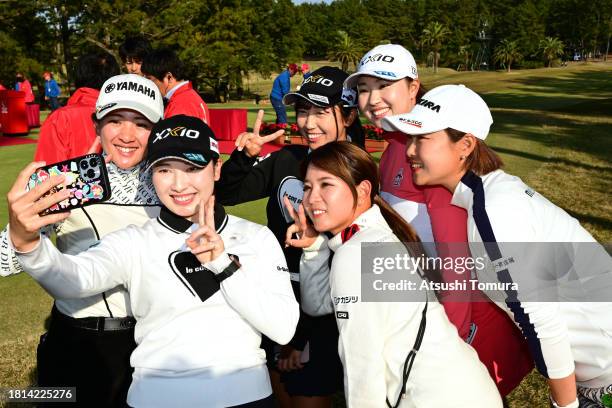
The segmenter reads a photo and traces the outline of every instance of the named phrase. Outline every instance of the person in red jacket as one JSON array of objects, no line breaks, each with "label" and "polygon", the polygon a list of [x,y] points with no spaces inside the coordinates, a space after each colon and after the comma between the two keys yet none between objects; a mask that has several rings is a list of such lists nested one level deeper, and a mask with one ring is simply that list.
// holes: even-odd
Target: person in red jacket
[{"label": "person in red jacket", "polygon": [[184,79],[183,65],[175,52],[169,49],[157,49],[146,55],[142,65],[141,70],[145,77],[154,82],[158,87],[164,99],[165,107],[164,118],[168,118],[175,115],[182,114],[199,118],[206,123],[210,125],[210,117],[207,105],[193,88],[191,82]]},{"label": "person in red jacket", "polygon": [[18,72],[16,74],[16,81],[15,90],[20,91],[25,93],[25,102],[28,104],[34,103],[35,99],[35,96],[33,92],[32,87],[29,81],[25,77],[22,73]]},{"label": "person in red jacket", "polygon": [[95,126],[92,120],[92,115],[95,111],[95,106],[102,84],[109,78],[119,74],[119,67],[115,59],[109,54],[102,52],[83,56],[77,63],[75,74],[75,82],[77,89],[68,101],[67,105],[56,110],[49,115],[41,127],[34,161],[44,161],[48,163],[54,163],[83,155],[87,153],[96,138]]}]

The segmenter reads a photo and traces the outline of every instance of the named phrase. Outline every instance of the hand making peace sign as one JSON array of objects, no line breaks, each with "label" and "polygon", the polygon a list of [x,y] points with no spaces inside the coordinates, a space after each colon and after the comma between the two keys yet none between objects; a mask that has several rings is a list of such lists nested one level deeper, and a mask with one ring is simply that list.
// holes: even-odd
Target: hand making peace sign
[{"label": "hand making peace sign", "polygon": [[236,140],[235,145],[240,152],[246,147],[245,153],[250,157],[258,157],[264,144],[272,141],[284,134],[284,130],[281,129],[269,135],[264,136],[260,136],[259,132],[264,114],[264,110],[259,110],[253,128],[253,132],[244,132],[239,135]]},{"label": "hand making peace sign", "polygon": [[[293,206],[286,195],[284,198],[284,204],[295,223],[288,227],[286,235],[285,245],[300,248],[306,248],[312,245],[315,241],[319,234],[312,225],[308,223],[308,220],[304,210],[303,204],[299,205],[297,214]],[[296,234],[297,239],[292,239],[293,234]]]},{"label": "hand making peace sign", "polygon": [[222,238],[216,231],[214,219],[214,212],[215,198],[211,195],[207,202],[201,201],[199,208],[199,213],[198,220],[199,228],[195,231],[187,238],[186,243],[202,265],[215,259],[224,252],[224,244]]}]

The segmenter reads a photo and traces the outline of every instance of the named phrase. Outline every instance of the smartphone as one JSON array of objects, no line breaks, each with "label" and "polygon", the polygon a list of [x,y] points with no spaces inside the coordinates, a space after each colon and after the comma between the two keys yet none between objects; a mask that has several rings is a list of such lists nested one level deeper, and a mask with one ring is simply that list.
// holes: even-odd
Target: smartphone
[{"label": "smartphone", "polygon": [[109,199],[111,195],[111,190],[105,162],[102,156],[98,154],[89,154],[83,156],[56,163],[37,169],[30,177],[27,188],[29,190],[42,183],[51,176],[64,175],[65,179],[63,184],[55,187],[45,195],[52,194],[64,188],[71,189],[71,195],[66,199],[41,212],[42,215],[68,211],[72,209],[103,202]]}]

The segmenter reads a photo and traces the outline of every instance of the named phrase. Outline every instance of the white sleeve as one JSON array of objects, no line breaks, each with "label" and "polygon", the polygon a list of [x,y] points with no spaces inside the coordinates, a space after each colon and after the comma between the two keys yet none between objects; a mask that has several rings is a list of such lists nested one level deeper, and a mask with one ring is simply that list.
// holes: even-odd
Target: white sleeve
[{"label": "white sleeve", "polygon": [[301,305],[303,311],[311,316],[319,316],[329,314],[333,312],[333,306],[331,298],[330,289],[329,267],[328,264],[331,253],[327,245],[328,239],[323,235],[319,235],[315,242],[308,248],[304,248],[300,262],[300,283]]},{"label": "white sleeve", "polygon": [[[10,243],[9,234],[9,226],[7,225],[0,233],[0,276],[4,277],[22,272],[23,270]],[[42,229],[41,231],[43,235],[50,236],[53,230],[53,226],[49,226]]]},{"label": "white sleeve", "polygon": [[9,242],[8,226],[0,232],[0,276],[6,277],[10,275],[19,273],[23,271],[15,254],[12,247]]},{"label": "white sleeve", "polygon": [[517,302],[501,305],[514,320],[525,336],[538,371],[547,378],[557,379],[566,377],[573,373],[575,368],[567,324],[561,312],[559,301],[538,302],[534,291],[537,277],[542,277],[551,271],[547,270],[556,263],[541,252],[543,248],[537,244],[528,244],[536,241],[537,235],[534,222],[542,222],[533,219],[534,215],[526,204],[519,202],[503,204],[499,202],[485,208],[504,259],[512,252],[513,263],[500,268],[507,268],[510,278],[517,286]]},{"label": "white sleeve", "polygon": [[[246,320],[262,333],[279,344],[287,344],[293,337],[299,317],[299,305],[296,300],[292,289],[284,255],[277,240],[268,228],[262,227],[252,238],[249,243],[253,248],[254,253],[258,254],[254,263],[245,262],[240,260],[241,266],[233,275],[221,282],[221,291],[230,305]],[[220,257],[204,265],[215,274],[221,272],[232,262],[225,251]]]},{"label": "white sleeve", "polygon": [[331,286],[336,312],[336,318],[339,330],[339,353],[343,363],[344,373],[344,388],[347,407],[372,408],[384,407],[387,396],[386,367],[383,355],[387,330],[385,324],[389,311],[388,302],[373,302],[363,303],[361,297],[361,269],[360,244],[356,245],[346,244],[335,254],[332,265],[331,277]]},{"label": "white sleeve", "polygon": [[[101,293],[117,286],[126,284],[128,272],[133,267],[130,257],[126,249],[135,241],[123,230],[104,237],[100,244],[75,256],[63,254],[52,244],[49,238],[42,236],[36,248],[26,253],[15,251],[18,260],[23,270],[33,277],[52,297],[66,299],[86,297]],[[10,247],[14,249],[9,237]]]}]

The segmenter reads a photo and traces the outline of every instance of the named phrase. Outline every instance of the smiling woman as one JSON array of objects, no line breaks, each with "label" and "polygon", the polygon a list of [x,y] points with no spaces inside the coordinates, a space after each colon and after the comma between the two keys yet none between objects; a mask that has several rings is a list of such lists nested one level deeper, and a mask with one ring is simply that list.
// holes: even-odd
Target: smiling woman
[{"label": "smiling woman", "polygon": [[[95,245],[75,256],[62,255],[45,236],[41,237],[37,227],[55,221],[50,216],[39,216],[36,206],[45,206],[62,197],[60,193],[51,194],[35,205],[38,199],[63,179],[51,178],[30,193],[20,194],[20,186],[37,165],[32,163],[20,175],[11,193],[10,218],[10,241],[25,269],[51,294],[59,298],[86,298],[117,287],[130,291],[129,306],[134,315],[136,347],[129,358],[134,370],[126,403],[135,407],[246,407],[269,408],[273,406],[270,382],[265,364],[265,353],[260,348],[262,333],[279,344],[286,344],[294,334],[299,314],[281,249],[272,233],[263,226],[226,214],[222,206],[216,205],[212,195],[215,181],[219,175],[219,151],[212,130],[198,118],[178,115],[157,123],[150,132],[157,134],[165,134],[178,128],[185,129],[184,136],[150,138],[147,145],[147,172],[153,169],[153,184],[163,206],[158,217],[150,220],[140,227],[133,225],[110,234]],[[38,224],[33,227],[21,221],[31,219]],[[125,406],[126,401],[119,401],[115,406]]]},{"label": "smiling woman", "polygon": [[[347,142],[328,143],[308,156],[304,185],[304,197],[297,214],[287,200],[286,205],[296,222],[287,232],[287,244],[304,249],[300,265],[302,306],[306,312],[315,315],[334,312],[340,333],[338,347],[344,369],[344,388],[348,407],[355,407],[399,407],[441,407],[445,406],[481,408],[502,407],[501,399],[495,386],[474,350],[462,341],[432,293],[422,292],[422,301],[391,302],[385,297],[372,301],[364,301],[363,278],[369,275],[367,266],[362,265],[362,245],[370,243],[402,243],[405,247],[399,255],[418,258],[425,253],[414,230],[379,195],[378,170],[374,161],[366,152]],[[312,221],[314,228],[306,220],[306,213]],[[350,302],[339,300],[351,298]]]},{"label": "smiling woman", "polygon": [[[357,115],[354,90],[344,88],[343,83],[349,74],[335,67],[325,66],[316,70],[304,82],[298,91],[289,93],[282,99],[285,104],[294,105],[297,113],[297,129],[309,146],[297,145],[287,146],[263,158],[258,158],[263,145],[284,133],[283,129],[273,134],[260,137],[259,133],[263,111],[259,112],[258,118],[253,127],[253,133],[244,133],[238,136],[236,143],[237,148],[223,166],[221,178],[217,184],[216,197],[224,204],[233,205],[266,197],[270,198],[267,204],[268,225],[279,241],[283,243],[286,230],[292,220],[283,203],[283,198],[288,197],[297,205],[301,202],[303,193],[302,183],[299,177],[299,165],[310,153],[331,142],[339,140],[349,140],[361,146],[364,141],[363,131]],[[314,318],[302,313],[295,336],[287,347],[282,347],[264,338],[264,346],[270,356],[269,367],[278,403],[283,407],[303,408],[328,408],[332,406],[331,396],[341,388],[341,366],[335,346],[337,339],[337,328],[332,315]],[[295,292],[299,294],[299,259],[301,251],[291,247],[285,247],[284,251]]]},{"label": "smiling woman", "polygon": [[[422,241],[429,243],[428,248],[445,257],[461,258],[467,256],[466,215],[464,210],[451,204],[451,194],[444,188],[438,185],[416,186],[413,181],[413,172],[423,173],[419,164],[415,163],[411,166],[406,157],[406,148],[410,139],[404,133],[386,130],[381,136],[390,143],[380,159],[381,196],[414,227]],[[525,342],[520,333],[508,318],[493,303],[481,302],[467,302],[450,300],[451,292],[445,292],[443,304],[450,320],[457,328],[461,337],[476,349],[481,359],[495,380],[502,395],[507,395],[531,369],[532,365]],[[362,58],[357,71],[348,78],[345,85],[357,84],[359,109],[375,125],[382,128],[382,123],[390,116],[409,112],[416,106],[426,105],[436,110],[436,106],[422,99],[425,91],[421,85],[415,60],[409,51],[397,44],[385,44],[373,48]],[[452,282],[456,280],[465,280],[467,275],[451,269],[444,269],[442,273],[445,280]],[[507,350],[500,352],[490,347],[491,343],[499,343],[501,337],[506,340]],[[416,129],[421,125],[416,121],[409,124]],[[444,160],[434,155],[433,160]],[[494,342],[486,341],[490,338],[495,338]],[[447,243],[452,243],[452,251]]]},{"label": "smiling woman", "polygon": [[212,182],[207,184],[201,181],[211,179],[217,180],[219,178],[221,162],[219,161],[212,166],[208,166],[203,169],[192,164],[183,162],[178,160],[165,160],[153,166],[153,180],[158,196],[163,204],[174,213],[183,217],[192,219],[192,221],[197,222],[193,217],[197,214],[197,210],[202,197],[207,197],[212,195],[213,186]]},{"label": "smiling woman", "polygon": [[[512,264],[498,262],[494,274],[479,273],[479,279],[494,285],[480,287],[520,328],[529,345],[535,365],[548,382],[553,406],[569,408],[603,406],[603,395],[612,391],[612,325],[609,318],[612,311],[608,289],[612,267],[609,255],[575,219],[533,190],[520,179],[501,170],[501,159],[485,144],[493,119],[488,106],[478,94],[463,85],[442,85],[428,92],[423,98],[432,104],[418,105],[409,113],[384,119],[383,125],[387,130],[400,131],[412,136],[407,152],[414,169],[414,182],[419,185],[440,184],[452,192],[452,204],[468,210],[468,222],[466,226],[471,252],[477,256],[485,255],[494,263],[511,255]],[[546,302],[529,295],[535,291],[534,279],[538,276],[546,276],[546,287],[553,288],[558,297]],[[536,243],[557,243],[572,242],[573,250],[543,251]],[[494,297],[495,283],[505,289],[503,300]],[[588,263],[579,262],[587,250],[577,243],[589,243]],[[508,249],[508,243],[530,243],[519,250]],[[567,289],[566,280],[580,282],[577,286]],[[504,348],[503,343],[497,340],[493,347]],[[415,122],[421,123],[421,127],[411,126]],[[607,289],[598,293],[597,287]]]},{"label": "smiling woman", "polygon": [[113,111],[106,115],[100,120],[95,121],[96,131],[104,152],[112,158],[112,160],[119,168],[126,169],[134,167],[142,161],[145,151],[151,128],[154,124],[141,113],[130,109],[120,109]]},{"label": "smiling woman", "polygon": [[[53,227],[44,230],[47,234],[57,230],[57,246],[63,253],[75,255],[93,246],[105,236],[130,224],[141,225],[158,215],[160,207],[149,177],[141,171],[141,164],[152,125],[161,118],[163,111],[161,96],[153,83],[137,75],[117,75],[99,84],[102,90],[95,103],[96,109],[92,119],[96,124],[97,141],[104,146],[112,194],[108,201],[57,215]],[[41,338],[37,354],[37,384],[41,386],[77,386],[79,395],[79,403],[84,406],[126,406],[126,398],[132,375],[129,359],[134,347],[134,320],[130,313],[128,292],[122,287],[115,287],[83,299],[59,298],[55,300],[48,331]],[[1,258],[13,260],[0,270],[0,276],[23,272],[8,244],[8,234],[6,229],[0,235]],[[13,209],[24,216],[20,204],[27,198],[18,180],[8,197]],[[40,227],[40,216],[35,211],[27,219]],[[28,239],[40,236],[37,229]],[[45,164],[38,161],[28,169]],[[122,84],[133,84],[123,89]],[[47,224],[55,220],[46,218]]]}]

